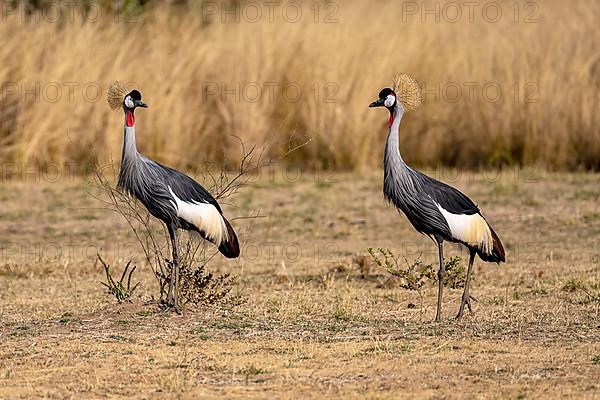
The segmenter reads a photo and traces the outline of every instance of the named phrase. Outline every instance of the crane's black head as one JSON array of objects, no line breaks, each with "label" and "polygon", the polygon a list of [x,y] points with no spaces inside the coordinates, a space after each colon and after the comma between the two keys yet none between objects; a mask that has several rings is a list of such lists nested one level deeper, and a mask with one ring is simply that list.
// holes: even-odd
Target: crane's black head
[{"label": "crane's black head", "polygon": [[123,103],[123,105],[126,110],[131,110],[132,112],[135,108],[140,107],[145,108],[149,107],[141,100],[141,93],[137,90],[133,90],[125,96]]},{"label": "crane's black head", "polygon": [[396,104],[396,95],[394,91],[390,88],[385,88],[380,91],[379,95],[379,99],[371,103],[368,107],[386,107],[392,113]]}]

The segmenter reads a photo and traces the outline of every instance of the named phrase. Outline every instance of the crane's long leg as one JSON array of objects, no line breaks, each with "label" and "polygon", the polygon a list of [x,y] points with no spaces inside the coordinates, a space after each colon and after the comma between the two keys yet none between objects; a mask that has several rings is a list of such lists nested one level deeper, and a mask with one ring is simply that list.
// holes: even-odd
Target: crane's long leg
[{"label": "crane's long leg", "polygon": [[180,310],[179,293],[179,268],[178,245],[177,240],[176,227],[170,226],[172,225],[167,225],[171,241],[172,249],[172,259],[171,272],[167,302],[169,307],[174,307],[177,312],[181,311]]},{"label": "crane's long leg", "polygon": [[443,256],[443,240],[436,239],[438,246],[440,267],[438,273],[438,294],[437,309],[436,313],[435,322],[441,322],[441,314],[442,304],[443,288],[445,272],[445,266]]},{"label": "crane's long leg", "polygon": [[467,305],[470,312],[472,313],[472,310],[470,302],[469,285],[470,287],[470,279],[472,267],[476,253],[476,252],[470,249],[470,257],[467,272],[464,291],[462,297],[460,308],[458,313],[456,317],[457,321],[461,319],[463,315],[465,305]]}]

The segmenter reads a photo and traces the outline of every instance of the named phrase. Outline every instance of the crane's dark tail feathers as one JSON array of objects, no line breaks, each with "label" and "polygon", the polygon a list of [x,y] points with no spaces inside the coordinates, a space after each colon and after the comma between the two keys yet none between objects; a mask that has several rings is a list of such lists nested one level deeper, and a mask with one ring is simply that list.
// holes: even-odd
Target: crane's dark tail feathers
[{"label": "crane's dark tail feathers", "polygon": [[493,247],[492,254],[485,254],[479,251],[478,252],[479,257],[484,261],[489,262],[497,262],[495,263],[505,262],[505,251],[503,247],[502,243],[500,239],[493,229],[490,226],[490,230],[492,234],[493,242]]},{"label": "crane's dark tail feathers", "polygon": [[240,253],[240,249],[238,239],[236,235],[234,230],[228,220],[223,217],[225,223],[228,231],[228,240],[224,241],[219,245],[218,249],[225,257],[230,258],[235,258],[239,257]]}]

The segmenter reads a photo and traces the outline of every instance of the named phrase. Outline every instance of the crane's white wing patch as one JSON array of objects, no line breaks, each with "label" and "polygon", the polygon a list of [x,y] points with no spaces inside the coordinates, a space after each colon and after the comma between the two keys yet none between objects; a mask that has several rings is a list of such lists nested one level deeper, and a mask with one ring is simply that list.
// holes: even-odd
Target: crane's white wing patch
[{"label": "crane's white wing patch", "polygon": [[218,245],[224,240],[228,240],[228,231],[224,220],[220,212],[211,203],[195,202],[187,202],[182,200],[176,196],[169,186],[170,195],[173,197],[178,216],[189,223],[194,225],[204,233],[207,239]]},{"label": "crane's white wing patch", "polygon": [[491,254],[493,249],[493,238],[489,226],[483,217],[479,214],[465,215],[467,214],[454,214],[446,210],[436,203],[437,206],[446,220],[454,238],[473,246],[477,247],[486,254]]}]

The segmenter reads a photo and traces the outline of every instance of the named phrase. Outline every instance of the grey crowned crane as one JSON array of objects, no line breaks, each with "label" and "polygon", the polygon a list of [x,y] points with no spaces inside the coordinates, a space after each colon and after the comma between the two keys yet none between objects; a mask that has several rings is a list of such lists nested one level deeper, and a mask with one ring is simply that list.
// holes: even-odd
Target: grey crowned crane
[{"label": "grey crowned crane", "polygon": [[442,297],[445,266],[443,259],[443,242],[448,241],[466,246],[470,254],[464,290],[459,311],[455,319],[462,319],[465,306],[472,312],[470,301],[469,286],[472,267],[476,254],[484,261],[500,263],[505,261],[505,252],[500,239],[482,215],[477,205],[465,195],[456,189],[414,170],[404,162],[399,149],[399,127],[404,113],[419,106],[422,99],[421,92],[417,82],[405,73],[395,78],[394,88],[384,88],[379,94],[379,99],[371,103],[368,107],[386,107],[390,114],[388,135],[384,155],[384,194],[386,199],[405,214],[412,226],[419,232],[428,236],[437,243],[439,256],[438,289],[437,309],[435,321],[440,323],[442,312]]},{"label": "grey crowned crane", "polygon": [[139,91],[135,90],[125,94],[126,91],[120,83],[116,82],[108,89],[108,104],[114,109],[122,108],[125,116],[122,158],[118,181],[118,187],[136,198],[144,205],[151,215],[165,223],[169,234],[172,248],[172,264],[167,301],[167,305],[178,311],[182,308],[179,297],[179,265],[177,233],[179,229],[198,232],[204,239],[215,244],[223,255],[228,258],[237,258],[240,253],[239,243],[234,230],[223,214],[221,207],[206,189],[190,177],[181,172],[148,159],[139,153],[136,146],[135,110],[139,107],[146,108]]}]

